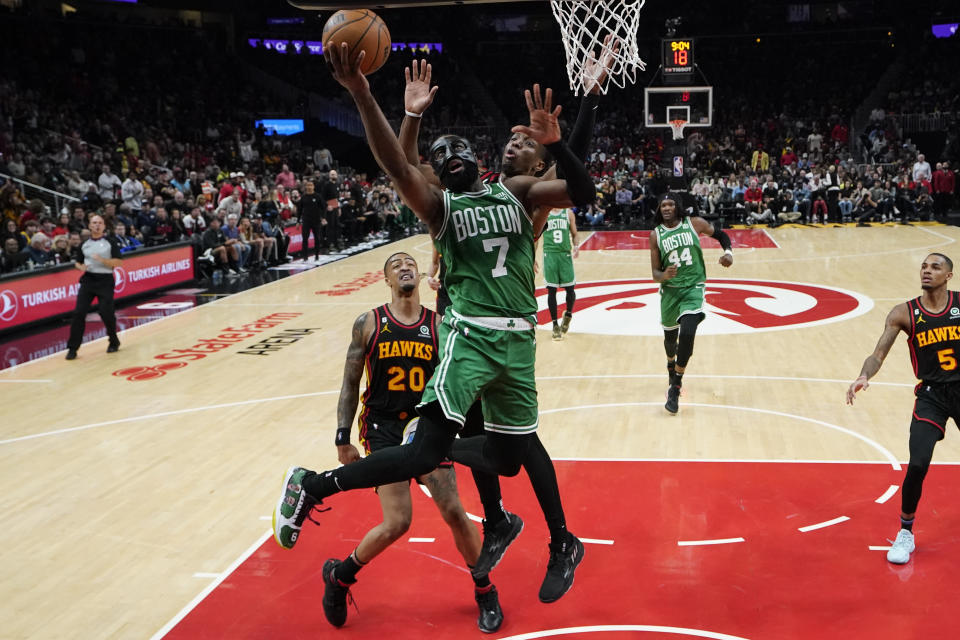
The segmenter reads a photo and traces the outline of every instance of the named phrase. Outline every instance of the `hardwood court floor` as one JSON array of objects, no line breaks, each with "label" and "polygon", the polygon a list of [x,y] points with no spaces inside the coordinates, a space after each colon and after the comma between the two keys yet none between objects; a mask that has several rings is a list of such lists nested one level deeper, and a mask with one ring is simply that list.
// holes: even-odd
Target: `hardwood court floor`
[{"label": "hardwood court floor", "polygon": [[[354,317],[389,297],[380,273],[384,259],[398,248],[412,253],[425,267],[430,255],[426,237],[412,238],[128,331],[119,354],[106,355],[104,340],[84,346],[73,363],[59,355],[0,372],[3,417],[0,427],[0,510],[5,525],[0,532],[0,638],[144,638],[170,626],[209,585],[219,585],[233,565],[261,547],[282,471],[292,462],[323,469],[337,464],[332,435],[344,355]],[[647,251],[603,246],[577,259],[578,310],[566,341],[551,342],[548,326],[539,333],[538,362],[542,440],[556,459],[784,461],[876,462],[863,469],[885,469],[868,496],[870,502],[902,477],[893,467],[906,458],[913,379],[905,342],[898,339],[878,377],[852,408],[844,405],[844,391],[873,347],[890,307],[919,293],[919,263],[933,249],[957,259],[958,228],[939,226],[880,226],[869,228],[780,228],[768,231],[778,248],[738,248],[733,269],[720,269],[717,249],[707,249],[710,316],[697,339],[678,416],[669,418],[661,409],[667,379]],[[695,518],[709,494],[710,482],[685,484],[682,491],[631,492],[631,484],[608,481],[585,473],[602,493],[622,497],[646,541],[675,553],[663,558],[691,598],[713,602],[702,617],[671,620],[669,612],[610,622],[681,627],[687,624],[753,638],[783,636],[747,607],[729,627],[716,586],[725,565],[700,573],[696,553],[676,551],[676,518]],[[934,469],[918,520],[918,561],[925,549],[941,548],[960,524],[959,512],[938,486],[956,474]],[[895,533],[899,492],[859,520],[857,546],[880,545]],[[945,574],[894,575],[929,597],[929,614],[950,625],[942,594],[958,584]],[[864,588],[893,576],[880,553],[862,553],[856,566]],[[619,568],[621,556],[589,548],[589,585]],[[781,602],[776,614],[811,620],[824,613],[798,590],[796,603]],[[867,598],[855,605],[845,600],[836,607],[866,619],[881,609],[888,620],[893,600],[872,604]],[[960,443],[952,427],[934,455],[938,463],[960,463]],[[555,627],[550,608],[528,618],[511,632],[530,632]],[[276,637],[276,633],[250,630],[207,630],[207,637]],[[592,498],[572,488],[566,504],[572,522]],[[771,562],[789,575],[791,547],[774,545]],[[724,504],[736,504],[740,490],[734,482],[721,491]],[[724,530],[713,534],[706,514],[695,535],[726,538]],[[537,582],[542,569],[520,564],[516,573]],[[533,503],[520,497],[528,523],[540,518]],[[781,491],[775,472],[764,479],[774,497]],[[831,496],[816,512],[826,520],[834,513]],[[508,492],[526,488],[524,477],[505,482]],[[843,524],[818,530],[828,544]],[[840,488],[858,474],[845,470],[835,476]],[[468,598],[464,636],[475,632]],[[561,489],[580,478],[563,471]],[[318,626],[315,637],[331,637],[332,629]],[[531,535],[531,554],[544,547]],[[335,535],[359,537],[365,529],[359,529]],[[422,286],[423,300],[432,303],[432,293]],[[563,627],[577,623],[565,614]]]}]

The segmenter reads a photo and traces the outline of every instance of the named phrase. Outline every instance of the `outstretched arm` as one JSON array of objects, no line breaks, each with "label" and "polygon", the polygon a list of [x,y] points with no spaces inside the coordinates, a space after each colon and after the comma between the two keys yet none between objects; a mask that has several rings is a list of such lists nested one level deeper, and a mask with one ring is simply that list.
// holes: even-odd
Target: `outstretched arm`
[{"label": "outstretched arm", "polygon": [[404,201],[427,226],[432,235],[438,232],[442,223],[443,209],[443,196],[440,190],[427,182],[417,167],[409,163],[390,125],[372,94],[368,82],[358,68],[366,54],[362,51],[354,60],[349,60],[348,45],[342,42],[340,47],[332,46],[325,48],[324,55],[335,79],[350,92],[359,110],[369,145],[379,166],[384,170],[393,182]]},{"label": "outstretched arm", "polygon": [[524,204],[527,211],[536,211],[534,229],[542,228],[543,221],[549,213],[549,208],[559,208],[573,205],[584,206],[595,201],[595,188],[583,162],[576,158],[561,138],[558,117],[561,110],[560,105],[552,109],[552,89],[546,89],[545,95],[541,96],[540,85],[535,83],[533,91],[524,91],[531,122],[529,126],[518,125],[512,128],[513,133],[522,133],[544,145],[556,159],[559,168],[567,176],[566,180],[550,180],[542,181],[526,176],[519,176],[511,180],[508,187]]},{"label": "outstretched arm", "polygon": [[878,372],[882,364],[900,331],[910,334],[910,322],[909,309],[907,303],[901,303],[893,308],[886,318],[884,330],[872,354],[865,359],[858,377],[849,387],[846,394],[846,403],[852,405],[854,401],[855,395],[858,391],[869,387],[868,380]]},{"label": "outstretched arm", "polygon": [[[590,52],[584,64],[583,79],[584,93],[574,126],[566,142],[574,155],[582,161],[586,161],[595,126],[600,90],[613,64],[615,54],[619,51],[620,41],[614,39],[609,33],[604,39],[599,59]],[[565,178],[564,174],[557,169],[557,165],[553,165],[543,174],[542,179]]]},{"label": "outstretched arm", "polygon": [[338,452],[338,459],[341,464],[347,464],[360,458],[359,452],[355,446],[350,443],[351,426],[357,410],[359,397],[359,386],[364,367],[364,354],[374,327],[374,318],[372,312],[365,312],[356,319],[353,327],[351,342],[347,352],[341,389],[337,409],[337,428],[335,441]]},{"label": "outstretched arm", "polygon": [[417,166],[428,182],[440,187],[439,181],[430,165],[420,163],[418,147],[418,139],[422,115],[431,104],[439,86],[430,86],[432,74],[432,66],[424,60],[413,60],[410,67],[404,69],[406,83],[404,97],[405,116],[401,124],[399,136],[399,141],[409,164]]}]

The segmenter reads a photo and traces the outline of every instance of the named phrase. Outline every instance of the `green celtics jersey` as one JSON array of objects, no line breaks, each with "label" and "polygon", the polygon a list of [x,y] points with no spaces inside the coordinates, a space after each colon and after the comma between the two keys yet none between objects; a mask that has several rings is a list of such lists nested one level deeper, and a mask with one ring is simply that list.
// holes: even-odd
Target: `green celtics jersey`
[{"label": "green celtics jersey", "polygon": [[444,222],[434,242],[446,266],[445,285],[449,292],[453,310],[465,316],[531,317],[538,311],[534,295],[534,246],[532,221],[520,202],[501,183],[483,184],[481,191],[472,193],[444,193]]},{"label": "green celtics jersey", "polygon": [[676,227],[668,228],[662,224],[657,226],[654,231],[661,258],[660,270],[664,270],[672,265],[677,265],[677,275],[673,278],[662,283],[662,287],[678,288],[693,286],[706,280],[706,275],[704,262],[698,235],[689,219],[685,216]]},{"label": "green celtics jersey", "polygon": [[569,209],[553,209],[548,216],[542,234],[544,244],[543,247],[545,252],[563,252],[567,253],[571,252],[571,239],[568,213]]}]

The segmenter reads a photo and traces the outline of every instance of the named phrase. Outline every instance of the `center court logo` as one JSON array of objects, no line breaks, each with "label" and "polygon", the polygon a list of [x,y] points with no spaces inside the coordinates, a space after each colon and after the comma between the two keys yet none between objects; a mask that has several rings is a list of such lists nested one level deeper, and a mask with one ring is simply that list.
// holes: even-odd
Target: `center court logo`
[{"label": "center court logo", "polygon": [[[707,317],[698,330],[698,334],[734,334],[781,330],[838,322],[864,314],[873,308],[873,300],[861,294],[833,287],[795,282],[737,279],[713,279],[706,282],[704,311]],[[633,279],[577,283],[576,319],[571,330],[580,333],[638,336],[661,336],[659,284],[650,279]],[[547,308],[546,289],[536,290],[539,308],[537,323],[549,327],[551,322]]]},{"label": "center court logo", "polygon": [[114,283],[115,281],[114,289],[115,293],[119,293],[123,291],[128,280],[126,270],[122,267],[116,267],[114,270]]},{"label": "center court logo", "polygon": [[19,305],[16,294],[10,290],[5,290],[0,293],[0,320],[5,321],[11,321],[17,314]]}]

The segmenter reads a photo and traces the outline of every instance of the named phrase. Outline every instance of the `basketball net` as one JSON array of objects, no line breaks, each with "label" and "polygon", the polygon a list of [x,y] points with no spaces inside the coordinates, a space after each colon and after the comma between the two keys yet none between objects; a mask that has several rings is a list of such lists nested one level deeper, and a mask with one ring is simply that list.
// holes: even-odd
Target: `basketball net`
[{"label": "basketball net", "polygon": [[639,56],[637,40],[640,12],[646,0],[551,0],[552,11],[560,26],[566,57],[569,82],[574,95],[584,95],[584,71],[586,63],[592,59],[602,59],[611,52],[601,51],[605,35],[610,34],[620,41],[620,51],[613,55],[613,63],[606,78],[600,86],[600,92],[606,94],[608,85],[611,81],[620,88],[624,88],[627,82],[635,84],[637,70],[645,70],[645,64]]},{"label": "basketball net", "polygon": [[669,121],[669,125],[672,130],[673,134],[673,140],[683,140],[683,131],[688,121],[682,119],[678,119]]}]

